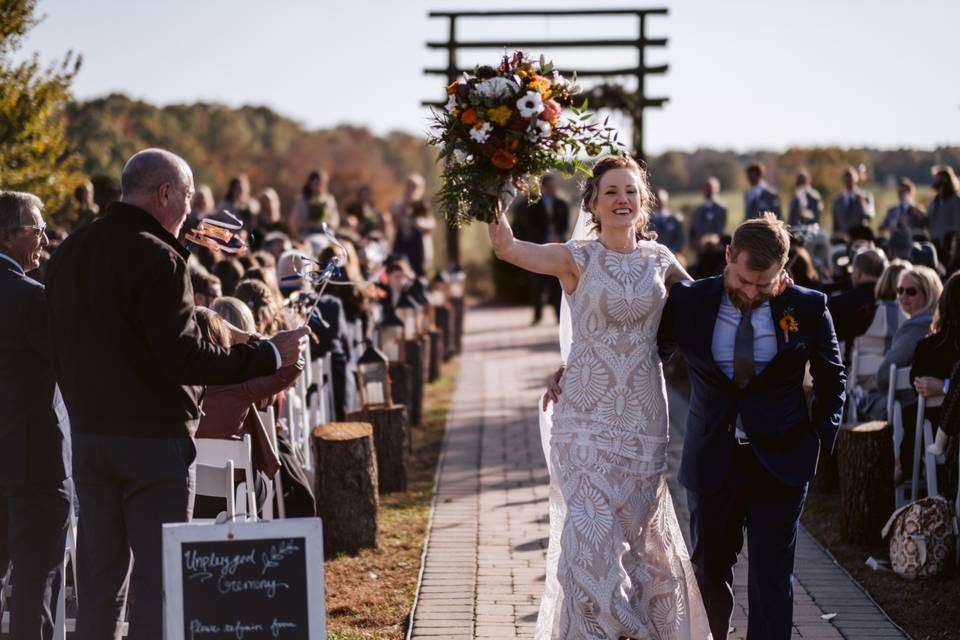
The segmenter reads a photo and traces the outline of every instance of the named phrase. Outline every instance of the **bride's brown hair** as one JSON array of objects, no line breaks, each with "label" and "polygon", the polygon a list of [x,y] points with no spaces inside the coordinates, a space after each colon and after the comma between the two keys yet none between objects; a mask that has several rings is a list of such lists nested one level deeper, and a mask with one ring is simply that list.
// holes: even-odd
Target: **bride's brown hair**
[{"label": "bride's brown hair", "polygon": [[591,213],[591,223],[594,229],[599,233],[601,226],[600,220],[592,211],[599,194],[599,186],[603,175],[607,172],[614,169],[626,169],[636,173],[640,202],[640,217],[636,225],[637,239],[655,240],[657,236],[656,232],[648,228],[651,218],[651,208],[654,198],[649,182],[648,173],[645,167],[628,155],[609,155],[601,158],[594,166],[592,176],[584,183],[581,201],[582,208]]}]

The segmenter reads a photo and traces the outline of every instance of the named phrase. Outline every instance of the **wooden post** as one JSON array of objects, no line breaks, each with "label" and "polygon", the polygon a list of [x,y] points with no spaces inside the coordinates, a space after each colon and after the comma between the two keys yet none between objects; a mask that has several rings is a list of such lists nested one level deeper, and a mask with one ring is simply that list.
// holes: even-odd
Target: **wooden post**
[{"label": "wooden post", "polygon": [[422,417],[422,407],[424,386],[423,381],[423,369],[422,350],[419,340],[405,341],[405,361],[409,368],[410,390],[410,401],[407,407],[411,426],[420,426]]},{"label": "wooden post", "polygon": [[453,298],[451,301],[453,313],[452,314],[453,318],[452,322],[453,326],[453,345],[454,353],[458,354],[462,353],[462,345],[465,311],[465,298]]},{"label": "wooden post", "polygon": [[861,544],[880,544],[882,528],[894,510],[895,500],[893,480],[894,474],[894,457],[891,431],[885,420],[842,426],[838,434],[837,451],[837,465],[839,473],[841,500],[841,536],[845,541]]},{"label": "wooden post", "polygon": [[434,382],[440,377],[442,367],[443,355],[442,332],[438,329],[432,329],[427,336],[430,344],[429,355],[429,369],[428,382]]},{"label": "wooden post", "polygon": [[442,336],[442,357],[444,362],[450,360],[455,354],[453,343],[452,314],[452,308],[448,305],[444,305],[436,308],[436,322]]},{"label": "wooden post", "polygon": [[347,420],[368,423],[372,425],[378,473],[379,489],[380,494],[406,490],[409,459],[407,412],[403,405],[386,408],[369,408],[352,412],[347,415]]},{"label": "wooden post", "polygon": [[312,432],[316,457],[316,496],[318,516],[323,520],[324,555],[329,558],[341,552],[354,553],[363,548],[376,548],[378,535],[378,486],[377,463],[374,451],[373,428],[369,423],[353,422],[320,424]]},{"label": "wooden post", "polygon": [[431,345],[429,333],[423,333],[418,339],[421,347],[422,377],[424,386],[429,382],[430,364],[431,359],[430,350]]},{"label": "wooden post", "polygon": [[409,408],[412,397],[412,390],[410,368],[405,362],[390,362],[391,390],[392,402]]}]

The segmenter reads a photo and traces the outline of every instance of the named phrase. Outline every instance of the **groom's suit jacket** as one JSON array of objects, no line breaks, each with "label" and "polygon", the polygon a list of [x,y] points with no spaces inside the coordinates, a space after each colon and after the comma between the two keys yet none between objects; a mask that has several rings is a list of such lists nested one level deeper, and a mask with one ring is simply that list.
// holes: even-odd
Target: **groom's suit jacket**
[{"label": "groom's suit jacket", "polygon": [[[845,371],[824,294],[795,286],[769,301],[777,336],[777,354],[759,374],[742,390],[722,371],[714,359],[712,348],[714,328],[724,289],[723,275],[692,282],[681,282],[672,287],[662,318],[659,337],[662,348],[680,351],[689,368],[691,395],[679,480],[689,490],[707,494],[721,487],[730,472],[736,443],[735,426],[738,414],[757,459],[776,477],[788,485],[799,486],[810,480],[816,469],[819,451],[832,452],[840,423],[844,396]],[[802,388],[806,362],[810,362],[815,400],[809,409]],[[784,332],[779,325],[783,319],[795,319],[796,332]]]}]

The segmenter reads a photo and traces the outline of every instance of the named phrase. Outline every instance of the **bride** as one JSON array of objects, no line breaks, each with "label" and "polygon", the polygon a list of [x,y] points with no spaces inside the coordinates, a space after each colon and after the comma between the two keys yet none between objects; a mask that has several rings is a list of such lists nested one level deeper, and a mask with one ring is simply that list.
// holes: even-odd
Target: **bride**
[{"label": "bride", "polygon": [[666,483],[668,427],[665,385],[657,345],[657,332],[669,285],[690,278],[671,253],[646,233],[652,197],[645,170],[627,156],[607,156],[597,162],[583,192],[581,218],[575,238],[567,243],[539,245],[516,240],[504,214],[488,230],[497,257],[532,272],[558,277],[571,315],[561,323],[561,340],[567,367],[562,384],[563,392],[551,415],[549,408],[541,415],[547,429],[544,441],[550,475],[550,535],[545,589],[540,607],[536,639],[709,638],[708,621]]}]

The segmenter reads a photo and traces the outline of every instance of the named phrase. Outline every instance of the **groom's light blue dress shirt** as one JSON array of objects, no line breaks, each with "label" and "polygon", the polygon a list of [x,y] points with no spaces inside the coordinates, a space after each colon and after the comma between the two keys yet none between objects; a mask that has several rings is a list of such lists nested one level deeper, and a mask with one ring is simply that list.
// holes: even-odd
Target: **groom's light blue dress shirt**
[{"label": "groom's light blue dress shirt", "polygon": [[[714,359],[725,375],[732,379],[734,370],[734,353],[737,329],[742,316],[741,311],[734,306],[725,292],[720,305],[712,339],[712,352]],[[759,374],[777,354],[777,340],[769,301],[765,301],[762,305],[752,311],[751,320],[754,336],[754,352],[755,374]],[[736,437],[747,438],[740,426],[740,418],[738,415]]]}]

